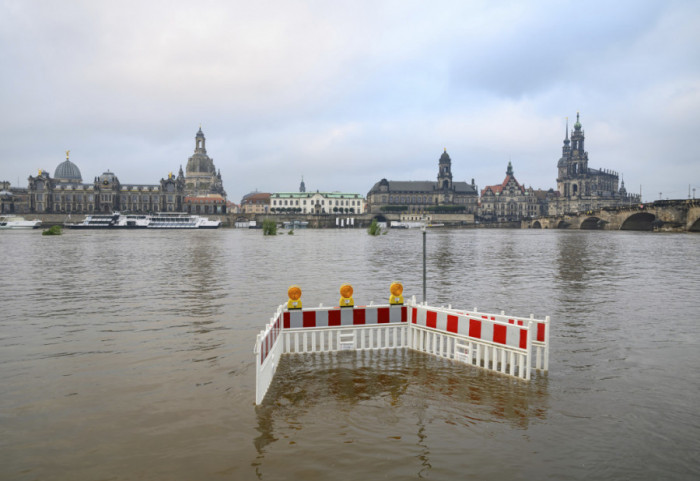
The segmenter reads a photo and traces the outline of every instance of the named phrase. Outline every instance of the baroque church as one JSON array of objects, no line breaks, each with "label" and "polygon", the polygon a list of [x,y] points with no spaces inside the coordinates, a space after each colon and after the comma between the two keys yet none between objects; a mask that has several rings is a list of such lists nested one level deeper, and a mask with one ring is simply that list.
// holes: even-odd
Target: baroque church
[{"label": "baroque church", "polygon": [[223,186],[220,171],[217,172],[212,158],[207,155],[206,146],[206,139],[200,125],[200,127],[195,137],[195,147],[194,154],[188,160],[186,167],[185,184],[185,189],[188,196],[207,196],[212,194],[224,197],[226,196]]},{"label": "baroque church", "polygon": [[477,189],[473,179],[471,183],[454,181],[451,170],[451,159],[445,148],[438,161],[438,168],[437,181],[390,181],[384,178],[375,184],[368,193],[367,198],[370,214],[392,213],[404,215],[416,214],[421,215],[431,213],[475,214],[477,209],[478,197]]}]

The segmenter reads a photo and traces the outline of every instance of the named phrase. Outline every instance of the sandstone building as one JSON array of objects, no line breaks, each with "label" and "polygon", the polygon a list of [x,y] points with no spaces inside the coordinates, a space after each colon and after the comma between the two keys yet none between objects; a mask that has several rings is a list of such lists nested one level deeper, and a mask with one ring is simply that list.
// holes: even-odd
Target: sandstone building
[{"label": "sandstone building", "polygon": [[504,181],[500,184],[485,187],[482,191],[479,212],[479,221],[492,222],[507,222],[518,221],[524,218],[535,217],[540,214],[540,201],[532,188],[526,188],[516,180],[511,162],[509,161]]},{"label": "sandstone building", "polygon": [[390,181],[383,178],[372,187],[367,196],[369,212],[373,214],[392,213],[397,213],[402,215],[415,214],[421,215],[433,213],[454,214],[475,214],[477,210],[478,194],[473,178],[471,185],[466,182],[454,181],[451,170],[451,159],[445,148],[438,162],[438,168],[437,181]]}]

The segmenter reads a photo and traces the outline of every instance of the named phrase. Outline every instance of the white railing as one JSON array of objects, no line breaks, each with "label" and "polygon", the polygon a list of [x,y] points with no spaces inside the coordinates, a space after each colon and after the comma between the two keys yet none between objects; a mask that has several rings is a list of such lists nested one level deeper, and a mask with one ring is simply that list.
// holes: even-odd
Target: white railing
[{"label": "white railing", "polygon": [[[479,312],[476,307],[472,311],[456,310],[449,306],[436,308],[421,304],[416,304],[414,297],[409,304],[413,312],[419,315],[423,322],[418,324],[430,328],[427,312],[433,313],[432,325],[434,329],[451,331],[447,321],[450,317],[454,326],[456,322],[458,334],[467,336],[476,343],[477,350],[475,355],[481,355],[482,351],[493,351],[492,346],[498,353],[503,349],[502,345],[508,343],[514,353],[519,349],[526,349],[528,356],[533,357],[535,370],[548,371],[549,359],[549,347],[550,319],[547,315],[544,320],[537,319],[531,314],[529,318],[509,316],[504,313],[494,314]],[[478,335],[471,330],[472,325],[471,321],[481,322]],[[526,341],[526,335],[531,337],[531,341]],[[530,333],[525,334],[525,330]],[[528,347],[527,342],[531,342]]]},{"label": "white railing", "polygon": [[510,316],[472,311],[454,310],[451,306],[438,308],[418,303],[413,298],[404,306],[373,305],[350,308],[328,307],[289,310],[282,304],[257,338],[254,351],[256,355],[256,405],[261,403],[271,383],[282,354],[322,353],[349,350],[383,350],[407,348],[530,381],[533,357],[535,362],[535,369],[548,371],[550,317],[543,320]]},{"label": "white railing", "polygon": [[282,304],[270,321],[257,337],[254,351],[256,359],[256,405],[261,403],[271,383],[277,368],[283,349],[283,344],[280,340],[280,336],[282,332],[282,323],[284,306]]},{"label": "white railing", "polygon": [[407,340],[408,327],[406,323],[401,325],[368,325],[360,327],[355,326],[347,328],[333,327],[325,327],[313,329],[296,329],[283,332],[284,346],[284,353],[303,353],[332,352],[346,350],[368,350],[391,349],[408,347]]}]

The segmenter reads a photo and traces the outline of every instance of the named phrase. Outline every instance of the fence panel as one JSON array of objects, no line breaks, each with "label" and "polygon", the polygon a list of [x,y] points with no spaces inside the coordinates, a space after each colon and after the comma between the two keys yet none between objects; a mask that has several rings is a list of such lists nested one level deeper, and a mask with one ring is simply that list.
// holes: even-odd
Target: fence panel
[{"label": "fence panel", "polygon": [[287,353],[321,353],[348,350],[376,350],[408,348],[527,380],[530,380],[533,355],[536,369],[548,370],[550,318],[542,320],[495,314],[456,310],[450,306],[437,308],[416,303],[414,297],[406,306],[373,305],[350,308],[335,307],[289,310],[282,305],[257,338],[254,350],[256,357],[256,404],[262,402],[275,373],[281,355]]}]

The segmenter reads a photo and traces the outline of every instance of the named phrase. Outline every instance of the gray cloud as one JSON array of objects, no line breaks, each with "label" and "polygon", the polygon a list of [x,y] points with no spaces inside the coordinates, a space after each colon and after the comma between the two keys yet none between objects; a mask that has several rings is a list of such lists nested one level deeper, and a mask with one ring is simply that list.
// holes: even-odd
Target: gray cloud
[{"label": "gray cloud", "polygon": [[201,121],[208,145],[232,201],[255,188],[268,191],[296,189],[302,174],[313,189],[366,192],[378,179],[433,179],[441,149],[448,148],[456,177],[484,186],[502,181],[508,160],[512,160],[519,181],[536,187],[553,188],[566,117],[581,111],[592,166],[623,171],[628,187],[643,185],[646,192],[684,198],[688,184],[700,184],[700,163],[687,144],[700,117],[700,50],[696,32],[700,23],[700,7],[694,2],[538,2],[534,3],[450,2],[156,2],[4,2],[0,7],[0,98],[3,108],[0,133],[0,178],[22,185],[39,167],[53,171],[67,148],[87,180],[110,168],[123,182],[152,183],[185,164],[194,147],[194,135]]}]

